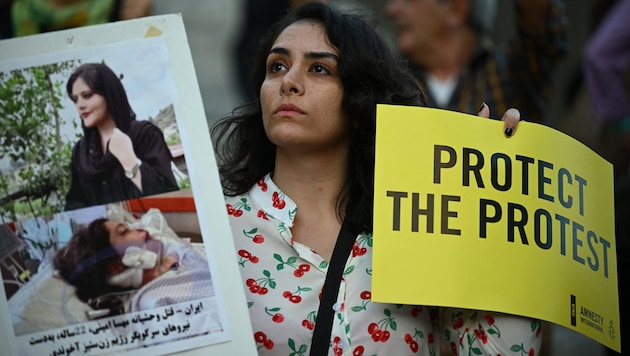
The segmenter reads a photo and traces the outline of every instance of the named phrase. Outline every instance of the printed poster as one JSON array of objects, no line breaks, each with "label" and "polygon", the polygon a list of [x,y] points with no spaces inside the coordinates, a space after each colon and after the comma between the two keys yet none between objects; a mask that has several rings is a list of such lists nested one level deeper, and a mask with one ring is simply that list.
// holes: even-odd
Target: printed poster
[{"label": "printed poster", "polygon": [[620,328],[613,202],[613,166],[584,145],[563,133],[535,123],[521,122],[514,136],[508,138],[503,133],[502,122],[444,110],[426,108],[380,105],[377,109],[374,227],[373,300],[379,302],[445,306],[504,312],[546,320],[579,332],[614,350],[620,351]]},{"label": "printed poster", "polygon": [[[238,268],[205,116],[181,15],[164,15],[0,41],[0,231],[0,266],[4,286],[0,290],[0,342],[6,355],[101,355],[110,354],[157,355],[181,352],[188,354],[256,354],[246,303]],[[102,110],[104,101],[107,113],[134,113],[135,121],[126,132],[138,159],[133,168],[125,168],[120,153],[125,143],[113,138],[102,142],[86,139],[90,120],[103,120],[93,113]],[[140,245],[121,250],[91,247],[96,238],[112,240],[112,236],[137,238]],[[79,167],[100,171],[97,189],[72,191],[94,176],[75,174]],[[112,179],[115,170],[124,170],[123,182],[136,182],[134,187],[118,192]],[[70,77],[86,64],[95,75],[81,76],[83,87]],[[92,156],[97,150],[111,154],[109,165],[95,166],[108,155]],[[71,281],[93,281],[99,281],[79,290]],[[131,109],[126,109],[119,87],[111,83],[120,83]],[[97,227],[106,227],[106,235],[97,233]],[[105,76],[104,65],[115,75]],[[101,194],[110,191],[117,195]]]}]

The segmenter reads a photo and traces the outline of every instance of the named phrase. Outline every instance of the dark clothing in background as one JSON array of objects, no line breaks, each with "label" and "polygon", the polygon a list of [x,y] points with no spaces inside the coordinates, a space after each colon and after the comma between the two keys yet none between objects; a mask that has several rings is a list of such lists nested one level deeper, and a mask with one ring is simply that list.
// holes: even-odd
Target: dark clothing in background
[{"label": "dark clothing in background", "polygon": [[[522,119],[535,122],[547,122],[549,114],[554,71],[557,63],[568,52],[567,30],[568,26],[564,4],[560,1],[551,1],[550,15],[543,31],[537,31],[526,26],[517,7],[518,26],[517,30],[518,38],[506,49],[496,47],[486,38],[480,39],[472,60],[459,75],[456,87],[445,109],[477,115],[483,102],[491,109],[491,117],[497,117],[513,106],[520,111]],[[411,70],[420,81],[429,98],[430,105],[437,106],[426,83],[426,74],[423,68],[411,66]]]}]

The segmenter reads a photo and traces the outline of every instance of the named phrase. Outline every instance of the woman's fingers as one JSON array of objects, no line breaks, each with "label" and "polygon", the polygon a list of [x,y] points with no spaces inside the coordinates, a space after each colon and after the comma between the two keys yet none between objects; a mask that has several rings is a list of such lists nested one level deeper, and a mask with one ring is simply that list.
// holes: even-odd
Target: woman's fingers
[{"label": "woman's fingers", "polygon": [[504,134],[509,137],[513,135],[517,129],[518,123],[520,120],[520,112],[516,109],[510,107],[504,114],[501,120],[504,122]]},{"label": "woman's fingers", "polygon": [[487,104],[485,102],[481,104],[480,111],[479,110],[478,116],[486,118],[489,118],[490,110]]},{"label": "woman's fingers", "polygon": [[[503,128],[505,136],[511,137],[515,132],[517,127],[520,120],[520,113],[516,108],[511,108],[506,111],[501,119],[505,123]],[[478,116],[486,118],[489,118],[490,112],[488,105],[484,102],[481,106],[479,111]]]}]

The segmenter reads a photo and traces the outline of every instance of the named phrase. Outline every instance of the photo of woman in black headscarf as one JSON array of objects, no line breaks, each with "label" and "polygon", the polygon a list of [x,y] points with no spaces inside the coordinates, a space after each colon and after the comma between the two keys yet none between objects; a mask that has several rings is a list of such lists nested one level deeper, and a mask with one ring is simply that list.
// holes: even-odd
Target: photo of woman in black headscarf
[{"label": "photo of woman in black headscarf", "polygon": [[73,147],[71,165],[71,179],[70,188],[66,196],[65,210],[71,210],[83,207],[113,202],[172,191],[179,189],[171,167],[172,157],[161,130],[148,120],[136,120],[136,116],[130,105],[124,88],[119,78],[107,65],[100,63],[86,63],[78,67],[69,78],[66,89],[82,120],[83,136]]}]

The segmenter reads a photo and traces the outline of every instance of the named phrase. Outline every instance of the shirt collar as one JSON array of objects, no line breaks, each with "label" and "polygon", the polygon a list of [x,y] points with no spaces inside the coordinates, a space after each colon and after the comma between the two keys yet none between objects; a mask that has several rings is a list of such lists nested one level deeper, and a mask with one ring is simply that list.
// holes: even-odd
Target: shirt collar
[{"label": "shirt collar", "polygon": [[296,204],[283,192],[275,185],[271,178],[271,174],[269,173],[262,178],[250,189],[249,193],[253,200],[263,209],[267,216],[272,217],[280,221],[287,227],[292,227],[297,210]]}]

